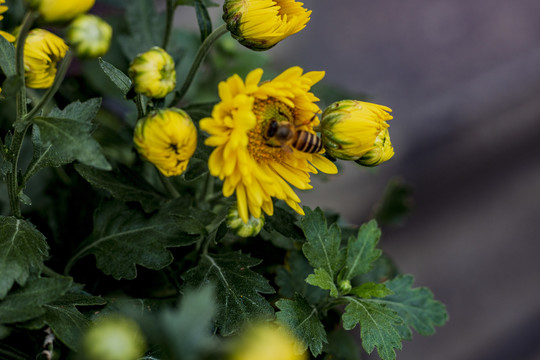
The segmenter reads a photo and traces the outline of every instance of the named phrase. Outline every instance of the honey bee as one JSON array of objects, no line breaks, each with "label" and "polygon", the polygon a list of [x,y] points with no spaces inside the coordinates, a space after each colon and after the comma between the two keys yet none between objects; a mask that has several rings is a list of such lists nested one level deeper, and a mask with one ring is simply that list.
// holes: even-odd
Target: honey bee
[{"label": "honey bee", "polygon": [[323,146],[322,141],[317,135],[304,130],[298,130],[293,123],[286,121],[278,121],[274,119],[270,119],[270,120],[263,135],[266,140],[268,145],[272,147],[281,147],[285,149],[292,147],[302,152],[309,153],[319,153],[322,149]]}]

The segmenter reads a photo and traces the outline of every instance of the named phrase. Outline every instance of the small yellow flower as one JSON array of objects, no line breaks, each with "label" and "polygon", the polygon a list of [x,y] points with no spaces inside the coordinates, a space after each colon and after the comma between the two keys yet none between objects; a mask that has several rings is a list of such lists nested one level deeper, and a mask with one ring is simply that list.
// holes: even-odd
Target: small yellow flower
[{"label": "small yellow flower", "polygon": [[371,167],[376,166],[388,160],[393,157],[394,153],[393,147],[391,143],[388,129],[386,129],[380,133],[376,140],[374,144],[374,148],[363,155],[360,159],[356,160],[356,163],[365,166]]},{"label": "small yellow flower", "polygon": [[112,35],[112,27],[105,21],[99,17],[94,15],[81,15],[72,22],[68,28],[66,36],[68,42],[78,56],[82,58],[96,58],[106,54],[110,46]]},{"label": "small yellow flower", "polygon": [[258,218],[251,216],[250,217],[247,223],[246,223],[240,218],[237,206],[233,205],[229,210],[227,217],[227,224],[228,228],[232,230],[234,234],[244,238],[257,236],[264,226],[264,216],[262,215]]},{"label": "small yellow flower", "polygon": [[173,176],[182,174],[185,170],[191,157],[196,149],[197,141],[197,131],[189,115],[181,109],[170,108],[163,110],[157,110],[150,113],[144,118],[140,119],[136,125],[134,135],[134,143],[140,155],[147,160],[152,163],[166,176]]},{"label": "small yellow flower", "polygon": [[262,323],[248,328],[242,335],[233,348],[228,360],[307,360],[307,355],[305,351],[302,351],[302,345],[296,337],[286,328],[269,323]]},{"label": "small yellow flower", "polygon": [[376,147],[375,143],[380,134],[390,126],[385,122],[393,118],[389,113],[392,110],[385,106],[353,100],[343,100],[334,103],[327,108],[322,115],[321,124],[321,136],[326,150],[329,155],[335,158],[346,160],[358,160],[368,152]]},{"label": "small yellow flower", "polygon": [[[12,43],[15,41],[15,37],[11,34],[7,32],[0,30],[0,36],[4,37],[7,40]],[[5,5],[5,0],[0,0],[0,20],[2,20],[4,18],[2,14],[6,12],[8,9],[9,8]]]},{"label": "small yellow flower", "polygon": [[146,348],[146,342],[137,323],[128,318],[119,316],[103,316],[95,321],[83,337],[82,350],[82,354],[86,360],[134,360],[139,359],[143,355]]},{"label": "small yellow flower", "polygon": [[311,189],[310,180],[310,173],[317,173],[317,169],[326,173],[333,174],[337,173],[337,169],[333,163],[320,154],[302,151],[289,142],[280,143],[275,135],[274,130],[285,130],[292,140],[301,132],[310,137],[313,142],[318,140],[313,128],[319,124],[319,120],[315,115],[321,111],[315,103],[318,99],[308,90],[316,83],[322,79],[324,72],[310,72],[303,74],[301,67],[292,67],[272,80],[259,84],[263,73],[262,69],[257,69],[249,73],[245,82],[236,74],[218,85],[221,102],[214,106],[211,117],[200,120],[200,128],[210,134],[204,143],[215,148],[209,158],[209,168],[212,175],[224,180],[223,193],[226,198],[236,192],[238,211],[242,220],[247,224],[250,214],[257,219],[261,216],[261,210],[271,216],[273,212],[272,198],[284,200],[291,208],[303,215],[303,211],[299,204],[300,200],[290,185],[302,190]]},{"label": "small yellow flower", "polygon": [[140,93],[153,98],[163,98],[175,88],[176,84],[176,74],[174,61],[170,55],[163,49],[158,47],[154,47],[146,52],[138,55],[132,62],[129,68],[129,74],[134,84],[135,92]]},{"label": "small yellow flower", "polygon": [[266,50],[272,47],[285,38],[298,32],[304,28],[310,19],[311,12],[304,8],[302,3],[291,0],[226,0],[223,7],[224,11],[223,18],[231,35],[243,45],[254,50]]},{"label": "small yellow flower", "polygon": [[24,55],[25,76],[26,86],[30,88],[47,88],[51,86],[55,78],[57,69],[57,64],[65,55],[69,48],[61,38],[43,29],[33,29],[28,35],[25,42]]},{"label": "small yellow flower", "polygon": [[96,0],[27,0],[28,6],[39,12],[43,20],[50,23],[70,21],[79,15],[88,12],[93,6]]}]

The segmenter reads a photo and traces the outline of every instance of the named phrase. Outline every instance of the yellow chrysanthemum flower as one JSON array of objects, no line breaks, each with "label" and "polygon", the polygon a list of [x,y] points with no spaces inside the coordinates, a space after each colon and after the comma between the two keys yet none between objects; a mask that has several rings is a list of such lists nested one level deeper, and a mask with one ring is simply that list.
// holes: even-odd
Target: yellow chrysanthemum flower
[{"label": "yellow chrysanthemum flower", "polygon": [[[0,30],[0,36],[4,37],[8,41],[13,43],[15,41],[15,37],[11,34],[7,32]],[[5,0],[0,0],[0,20],[2,20],[4,18],[2,14],[6,12],[8,9],[9,8],[5,5]]]},{"label": "yellow chrysanthemum flower", "polygon": [[173,108],[162,110],[157,110],[150,113],[144,118],[140,119],[135,127],[134,136],[134,143],[136,148],[142,157],[152,163],[166,176],[173,176],[182,174],[185,170],[191,157],[196,149],[197,139],[197,131],[191,119],[187,113],[180,109]]},{"label": "yellow chrysanthemum flower", "polygon": [[176,83],[176,74],[174,61],[170,55],[163,49],[159,47],[154,47],[147,52],[137,55],[133,60],[128,71],[129,75],[133,81],[135,92],[140,93],[152,98],[162,98],[175,89]]},{"label": "yellow chrysanthemum flower", "polygon": [[388,129],[386,129],[380,133],[374,143],[373,148],[355,162],[361,165],[371,167],[379,165],[384,162],[392,158],[394,154],[394,150],[391,142]]},{"label": "yellow chrysanthemum flower", "polygon": [[302,3],[291,0],[226,0],[223,7],[224,11],[223,18],[231,35],[243,45],[254,50],[265,50],[272,47],[285,38],[298,32],[304,28],[310,19],[311,12],[304,8]]},{"label": "yellow chrysanthemum flower", "polygon": [[57,68],[57,64],[65,55],[69,48],[62,39],[48,31],[41,29],[33,29],[28,35],[25,42],[24,55],[25,79],[27,88],[47,88],[51,86],[56,75]]},{"label": "yellow chrysanthemum flower", "polygon": [[27,0],[29,6],[39,12],[43,20],[47,22],[65,22],[73,19],[79,15],[88,12],[93,6],[96,0]]},{"label": "yellow chrysanthemum flower", "polygon": [[99,17],[94,15],[82,15],[78,17],[69,25],[66,36],[67,41],[78,56],[84,58],[96,58],[106,54],[110,46],[112,35],[112,27],[105,21]]},{"label": "yellow chrysanthemum flower", "polygon": [[[272,197],[283,200],[298,213],[303,214],[303,210],[298,204],[300,200],[289,184],[301,190],[310,189],[310,173],[317,173],[317,169],[326,173],[333,174],[337,173],[337,168],[333,163],[320,154],[296,150],[311,142],[320,141],[312,128],[320,123],[316,115],[321,110],[314,102],[319,100],[309,90],[316,83],[322,79],[324,72],[310,72],[303,74],[301,67],[292,67],[270,81],[259,84],[263,73],[263,69],[257,69],[249,73],[245,82],[236,74],[218,85],[221,102],[213,107],[212,116],[201,120],[200,127],[211,135],[204,143],[215,148],[209,159],[209,168],[212,175],[224,180],[223,193],[227,198],[236,192],[239,215],[246,224],[250,214],[257,218],[261,217],[261,208],[268,216],[273,214]],[[305,143],[295,142],[300,135],[308,135]],[[282,130],[288,135],[286,139],[276,137]]]},{"label": "yellow chrysanthemum flower", "polygon": [[386,121],[391,120],[393,117],[388,113],[392,111],[388,107],[371,103],[353,100],[343,100],[334,103],[324,110],[321,121],[321,135],[324,146],[329,155],[335,158],[346,160],[358,160],[368,152],[376,147],[375,143],[380,134],[384,132],[389,126]]},{"label": "yellow chrysanthemum flower", "polygon": [[305,351],[302,351],[302,345],[298,339],[287,329],[281,326],[277,326],[271,323],[262,323],[257,325],[247,328],[235,345],[228,359],[231,360],[307,360],[307,355]]}]

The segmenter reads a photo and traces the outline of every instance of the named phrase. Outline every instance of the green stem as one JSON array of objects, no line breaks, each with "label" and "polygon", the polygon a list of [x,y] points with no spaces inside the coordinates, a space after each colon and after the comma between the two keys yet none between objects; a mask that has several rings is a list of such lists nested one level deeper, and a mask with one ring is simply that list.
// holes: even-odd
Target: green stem
[{"label": "green stem", "polygon": [[227,24],[223,24],[214,30],[203,42],[199,48],[191,67],[187,76],[180,90],[176,93],[171,105],[177,104],[183,97],[186,93],[190,86],[201,64],[214,42],[218,39],[223,35],[228,32],[226,25]]},{"label": "green stem", "polygon": [[169,178],[165,176],[156,168],[156,171],[157,169],[161,181],[164,186],[169,193],[173,198],[178,198],[181,196],[180,195],[176,189],[172,184]]},{"label": "green stem", "polygon": [[44,266],[42,270],[42,273],[47,276],[50,277],[62,277],[64,276],[60,274],[46,266]]},{"label": "green stem", "polygon": [[22,218],[19,195],[19,188],[17,179],[18,169],[18,163],[20,152],[25,135],[29,127],[29,124],[27,124],[22,131],[15,131],[13,137],[10,150],[10,160],[12,167],[10,172],[7,176],[7,184],[11,211],[14,216],[18,218]]},{"label": "green stem", "polygon": [[167,0],[166,3],[166,25],[162,47],[165,51],[168,45],[171,33],[175,10],[176,9],[175,2],[174,0]]},{"label": "green stem", "polygon": [[137,94],[135,97],[135,102],[137,107],[138,115],[138,119],[140,119],[144,117],[145,115],[145,109],[143,108],[142,101],[142,96],[141,94]]},{"label": "green stem", "polygon": [[17,120],[21,119],[25,116],[27,111],[26,104],[26,96],[24,60],[24,48],[27,35],[33,23],[37,16],[34,12],[28,11],[25,15],[21,24],[19,34],[16,41],[16,72],[22,82],[22,85],[18,93],[16,98],[17,108]]}]

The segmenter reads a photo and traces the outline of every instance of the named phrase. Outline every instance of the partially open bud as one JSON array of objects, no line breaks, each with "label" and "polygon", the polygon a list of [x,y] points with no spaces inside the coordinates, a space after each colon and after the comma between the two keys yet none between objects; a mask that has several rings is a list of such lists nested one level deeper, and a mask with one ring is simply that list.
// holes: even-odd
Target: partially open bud
[{"label": "partially open bud", "polygon": [[393,157],[394,153],[393,147],[391,143],[388,129],[386,129],[380,133],[376,140],[374,144],[374,148],[363,155],[360,159],[356,160],[356,164],[357,163],[364,166],[371,167],[376,166],[388,160]]},{"label": "partially open bud", "polygon": [[66,36],[68,42],[79,58],[96,58],[106,54],[110,46],[112,35],[112,28],[109,24],[99,17],[94,15],[81,15],[72,22],[68,28]]},{"label": "partially open bud", "polygon": [[138,359],[143,355],[146,348],[146,342],[137,323],[128,318],[120,316],[104,316],[95,321],[83,337],[82,352],[84,359],[91,360],[134,360]]},{"label": "partially open bud", "polygon": [[197,141],[197,131],[191,119],[187,113],[180,109],[173,108],[162,110],[157,110],[152,112],[137,122],[134,133],[134,144],[137,150],[142,157],[156,166],[164,176],[173,176],[182,174],[185,170],[191,157],[196,149]]},{"label": "partially open bud", "polygon": [[57,64],[66,54],[68,47],[62,39],[48,31],[41,29],[33,29],[28,35],[25,42],[24,53],[25,83],[28,88],[48,88],[53,84],[57,69]]},{"label": "partially open bud", "polygon": [[224,11],[223,18],[231,35],[243,45],[254,50],[266,50],[272,47],[285,38],[302,30],[310,19],[311,12],[301,6],[304,4],[293,0],[225,0],[223,7]]},{"label": "partially open bud", "polygon": [[388,113],[392,111],[387,107],[375,104],[353,100],[343,100],[334,103],[324,110],[322,117],[320,126],[321,130],[321,136],[323,143],[328,155],[343,160],[357,160],[376,147],[376,142],[380,134],[384,132],[389,126],[386,122],[393,117]]},{"label": "partially open bud", "polygon": [[244,222],[239,215],[238,209],[235,203],[229,210],[227,217],[227,226],[237,235],[244,238],[256,236],[262,229],[265,222],[262,212],[260,218],[256,218],[251,215],[250,216],[247,223]]},{"label": "partially open bud", "polygon": [[135,92],[145,95],[152,98],[163,98],[175,88],[176,84],[176,74],[174,61],[170,55],[164,50],[158,47],[154,47],[147,52],[137,55],[129,67],[129,75],[133,81]]},{"label": "partially open bud", "polygon": [[43,20],[50,23],[70,21],[79,15],[88,12],[93,6],[96,0],[26,0],[29,7],[39,12]]}]

